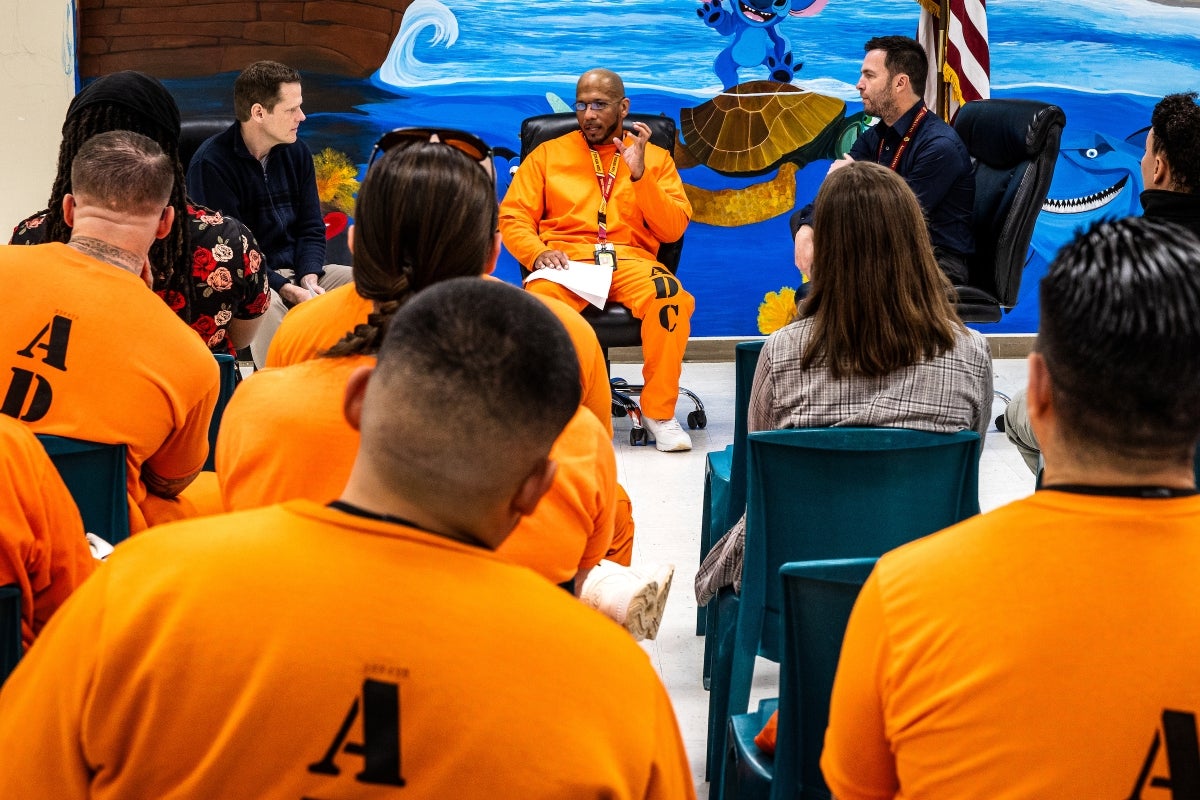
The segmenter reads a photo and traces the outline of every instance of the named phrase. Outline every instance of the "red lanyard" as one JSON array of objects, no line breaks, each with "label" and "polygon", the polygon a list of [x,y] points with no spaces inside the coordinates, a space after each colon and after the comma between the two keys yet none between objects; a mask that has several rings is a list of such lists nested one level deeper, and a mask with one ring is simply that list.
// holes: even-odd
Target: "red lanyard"
[{"label": "red lanyard", "polygon": [[[890,165],[890,169],[895,171],[904,152],[910,142],[913,135],[928,112],[928,107],[926,106],[919,111],[896,151]],[[884,143],[881,136],[877,157],[877,163],[882,159]]]},{"label": "red lanyard", "polygon": [[607,204],[612,192],[620,160],[620,153],[615,151],[607,175],[604,171],[600,157],[596,150],[589,148],[591,155],[595,174],[598,182],[602,197],[598,212],[598,238],[600,243],[606,243],[606,234],[607,218],[606,214]]}]

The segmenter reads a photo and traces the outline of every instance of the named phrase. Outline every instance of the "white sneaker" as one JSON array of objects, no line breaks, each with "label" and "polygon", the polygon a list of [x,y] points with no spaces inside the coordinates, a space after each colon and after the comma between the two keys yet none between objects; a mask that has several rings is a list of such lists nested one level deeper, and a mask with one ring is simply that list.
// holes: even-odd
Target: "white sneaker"
[{"label": "white sneaker", "polygon": [[645,428],[654,439],[656,448],[664,452],[688,451],[693,447],[689,436],[674,417],[663,420],[656,420],[644,415],[642,421]]},{"label": "white sneaker", "polygon": [[659,566],[652,575],[647,575],[636,569],[603,559],[589,574],[580,593],[580,601],[604,614],[623,626],[637,640],[656,637],[673,577],[674,565]]}]

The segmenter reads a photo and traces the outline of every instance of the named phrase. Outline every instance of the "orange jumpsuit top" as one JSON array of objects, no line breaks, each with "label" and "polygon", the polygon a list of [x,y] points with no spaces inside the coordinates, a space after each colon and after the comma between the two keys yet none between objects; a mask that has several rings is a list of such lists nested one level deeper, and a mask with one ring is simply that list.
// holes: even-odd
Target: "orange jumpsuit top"
[{"label": "orange jumpsuit top", "polygon": [[[597,215],[602,196],[587,142],[578,130],[541,144],[522,161],[500,207],[500,228],[504,245],[519,263],[528,267],[537,255],[549,248],[561,250],[572,260],[592,261],[598,232]],[[660,243],[676,241],[684,235],[692,209],[672,158],[666,150],[648,143],[645,149],[645,173],[634,183],[623,160],[619,165],[606,212],[607,240],[615,245],[619,267],[626,258],[655,262]],[[609,144],[596,147],[606,174],[617,148]]]},{"label": "orange jumpsuit top", "polygon": [[32,246],[0,246],[0,284],[17,302],[6,303],[0,334],[0,411],[25,421],[34,431],[103,443],[127,444],[127,490],[129,495],[131,532],[145,530],[147,487],[142,479],[143,463],[162,479],[181,479],[199,472],[208,454],[208,426],[220,388],[217,363],[200,338],[134,274],[88,256],[63,243]]},{"label": "orange jumpsuit top", "polygon": [[544,580],[486,551],[418,530],[299,501],[280,506],[165,525],[124,544],[63,608],[0,693],[0,797],[115,800],[155,798],[454,798],[460,800],[580,798],[694,798],[693,780],[669,698],[648,657],[621,627]]},{"label": "orange jumpsuit top", "polygon": [[84,535],[84,526],[75,503],[42,446],[25,426],[0,414],[0,585],[16,584],[21,592],[21,624],[23,645],[28,648],[42,628],[63,602],[93,571],[96,565]]}]

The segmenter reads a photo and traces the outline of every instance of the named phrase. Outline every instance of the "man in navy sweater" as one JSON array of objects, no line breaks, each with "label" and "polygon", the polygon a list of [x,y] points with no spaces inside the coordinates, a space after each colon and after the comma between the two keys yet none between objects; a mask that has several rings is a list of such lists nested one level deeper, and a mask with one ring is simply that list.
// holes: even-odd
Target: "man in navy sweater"
[{"label": "man in navy sweater", "polygon": [[271,305],[250,348],[256,363],[261,367],[271,339],[288,308],[353,279],[348,265],[325,265],[325,229],[318,196],[312,153],[298,137],[299,124],[304,121],[300,75],[295,69],[271,60],[250,64],[236,79],[234,90],[235,122],[230,128],[204,142],[193,157],[187,175],[188,191],[196,200],[244,222],[253,231],[264,254],[272,296]]},{"label": "man in navy sweater", "polygon": [[[953,128],[928,109],[921,97],[928,70],[928,58],[917,40],[902,36],[886,36],[869,39],[857,87],[866,113],[881,120],[862,134],[846,156],[830,165],[831,172],[850,161],[871,160],[889,167],[900,175],[914,192],[926,216],[930,236],[939,265],[955,284],[965,283],[968,277],[966,257],[975,251],[971,222],[975,189],[974,170],[967,149]],[[791,219],[797,267],[807,276],[812,260],[812,205],[795,212]]]}]

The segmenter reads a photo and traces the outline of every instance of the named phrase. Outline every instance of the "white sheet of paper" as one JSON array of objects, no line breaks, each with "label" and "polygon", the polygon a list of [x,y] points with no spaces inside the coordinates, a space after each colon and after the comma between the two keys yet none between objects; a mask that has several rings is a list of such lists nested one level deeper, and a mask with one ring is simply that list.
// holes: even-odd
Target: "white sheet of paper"
[{"label": "white sheet of paper", "polygon": [[613,269],[587,262],[569,261],[567,269],[554,269],[542,268],[531,273],[524,279],[525,284],[534,280],[543,279],[562,285],[598,308],[602,308],[606,302],[611,284]]}]

